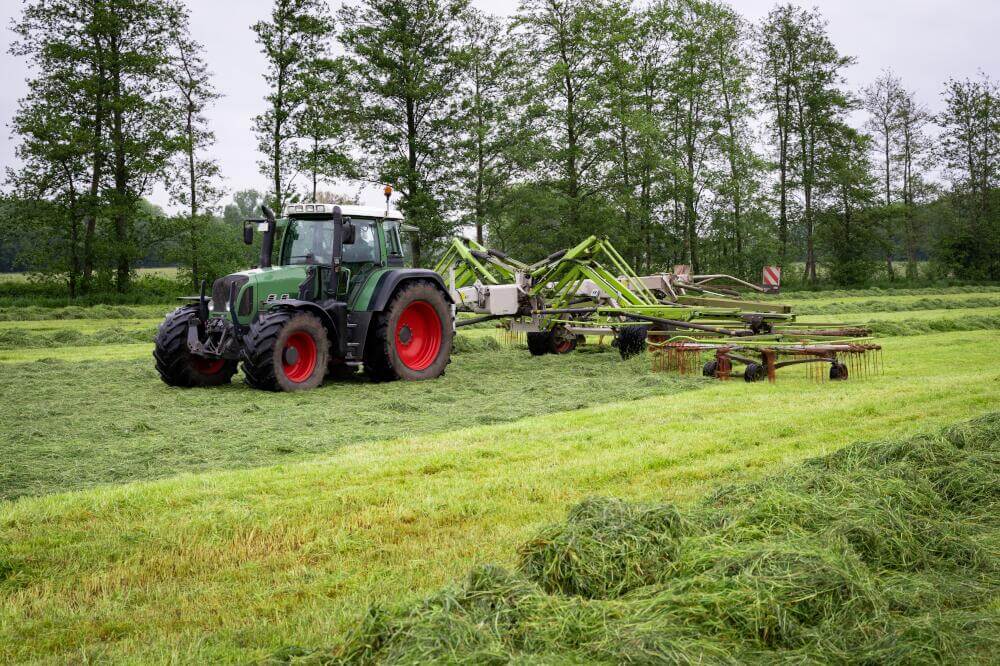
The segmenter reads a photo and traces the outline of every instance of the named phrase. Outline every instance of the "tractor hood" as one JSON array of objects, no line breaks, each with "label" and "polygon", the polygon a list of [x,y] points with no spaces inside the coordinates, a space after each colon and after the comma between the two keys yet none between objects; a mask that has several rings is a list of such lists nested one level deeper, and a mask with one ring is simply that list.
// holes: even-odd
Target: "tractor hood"
[{"label": "tractor hood", "polygon": [[301,265],[251,269],[231,274],[216,280],[212,289],[212,312],[218,314],[228,314],[230,293],[235,284],[236,290],[237,313],[242,323],[246,323],[245,318],[252,318],[262,307],[266,308],[267,303],[280,299],[297,297],[300,285],[305,279],[308,266]]}]

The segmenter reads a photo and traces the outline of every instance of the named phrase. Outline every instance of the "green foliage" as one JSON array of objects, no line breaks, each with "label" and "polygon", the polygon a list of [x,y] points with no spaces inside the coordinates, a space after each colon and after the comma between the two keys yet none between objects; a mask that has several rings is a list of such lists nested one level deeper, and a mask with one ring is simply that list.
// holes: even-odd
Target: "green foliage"
[{"label": "green foliage", "polygon": [[[269,89],[266,99],[268,106],[266,111],[254,118],[254,128],[258,141],[258,148],[265,158],[259,164],[261,173],[270,180],[272,201],[279,214],[293,191],[291,182],[298,165],[293,153],[295,140],[300,137],[301,123],[310,120],[302,115],[308,109],[315,113],[315,106],[307,107],[311,97],[319,92],[318,63],[329,58],[329,40],[333,31],[333,23],[327,4],[318,0],[275,0],[269,19],[260,21],[251,26],[267,60],[267,69],[264,77]],[[313,132],[315,140],[326,139]]]},{"label": "green foliage", "polygon": [[468,0],[363,0],[344,5],[337,16],[341,29],[339,39],[347,54],[357,140],[364,148],[360,166],[366,180],[393,183],[402,194],[400,208],[418,229],[413,258],[417,264],[426,263],[437,246],[444,244],[457,226],[457,220],[447,214],[452,166],[459,119],[455,109],[455,92],[463,80],[465,56],[460,23],[467,11]]}]

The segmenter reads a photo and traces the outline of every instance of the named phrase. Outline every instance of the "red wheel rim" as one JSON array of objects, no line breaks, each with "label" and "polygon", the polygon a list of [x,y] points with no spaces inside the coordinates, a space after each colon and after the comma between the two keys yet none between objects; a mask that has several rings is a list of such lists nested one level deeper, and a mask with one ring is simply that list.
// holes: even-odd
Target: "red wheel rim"
[{"label": "red wheel rim", "polygon": [[440,318],[432,305],[425,301],[415,301],[407,306],[402,313],[396,325],[395,336],[395,343],[397,354],[402,363],[412,370],[418,371],[426,369],[434,362],[440,351],[442,340],[442,327]]},{"label": "red wheel rim", "polygon": [[315,368],[318,354],[316,344],[312,336],[305,332],[299,331],[291,334],[286,341],[282,353],[283,368],[285,375],[290,381],[298,383],[305,381],[312,375]]},{"label": "red wheel rim", "polygon": [[225,364],[225,359],[212,359],[196,356],[191,356],[191,366],[194,370],[203,375],[214,375],[220,372],[223,368]]}]

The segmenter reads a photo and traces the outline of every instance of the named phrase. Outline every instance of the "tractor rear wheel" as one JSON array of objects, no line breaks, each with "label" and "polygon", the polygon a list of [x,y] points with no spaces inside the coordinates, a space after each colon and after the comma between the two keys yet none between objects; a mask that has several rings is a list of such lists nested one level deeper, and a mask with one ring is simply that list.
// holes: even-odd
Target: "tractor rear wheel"
[{"label": "tractor rear wheel", "polygon": [[262,316],[251,325],[249,333],[244,337],[244,347],[241,355],[245,379],[251,387],[273,391],[295,391],[315,388],[322,384],[327,369],[329,354],[329,343],[326,330],[318,318],[309,313],[291,310],[278,310]]},{"label": "tractor rear wheel", "polygon": [[190,321],[197,317],[198,305],[187,305],[177,309],[168,315],[159,327],[155,337],[154,356],[156,369],[165,383],[171,386],[186,387],[216,386],[229,383],[237,370],[237,361],[219,358],[209,358],[191,354],[187,345],[187,334]]},{"label": "tractor rear wheel", "polygon": [[391,381],[397,379],[416,381],[436,378],[443,374],[450,359],[453,340],[450,307],[443,293],[434,285],[426,281],[414,281],[403,286],[393,297],[383,312],[375,314],[371,336],[366,346],[364,366],[366,374],[375,381]]}]

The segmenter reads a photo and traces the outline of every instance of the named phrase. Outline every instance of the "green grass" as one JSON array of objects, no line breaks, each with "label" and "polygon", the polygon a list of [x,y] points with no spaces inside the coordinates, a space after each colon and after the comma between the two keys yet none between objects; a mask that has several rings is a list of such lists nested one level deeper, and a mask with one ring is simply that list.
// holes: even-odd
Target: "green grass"
[{"label": "green grass", "polygon": [[[514,565],[516,548],[541,527],[560,519],[568,506],[594,494],[687,505],[723,483],[756,479],[802,460],[834,451],[855,440],[903,436],[983,413],[1000,402],[1000,371],[995,362],[998,331],[975,331],[886,339],[886,377],[866,381],[814,384],[795,370],[783,371],[776,385],[700,382],[701,390],[675,392],[672,381],[645,372],[646,358],[622,365],[612,353],[531,360],[518,375],[522,356],[509,352],[458,355],[445,380],[421,385],[330,385],[312,394],[276,395],[249,392],[238,385],[215,391],[174,391],[159,386],[146,361],[6,364],[0,368],[3,395],[4,450],[32,449],[20,488],[68,488],[154,476],[183,457],[196,454],[203,469],[228,465],[227,455],[271,456],[271,466],[182,474],[161,480],[109,485],[0,503],[0,661],[245,662],[291,645],[318,647],[333,645],[372,602],[407,602],[456,579],[478,562]],[[634,394],[602,389],[622,378],[635,377]],[[475,425],[479,413],[493,418],[497,410],[515,420]],[[474,394],[462,377],[482,383]],[[654,394],[633,401],[642,388]],[[295,452],[276,451],[290,441]],[[672,389],[657,394],[659,380]],[[131,465],[143,455],[146,467]]]},{"label": "green grass", "polygon": [[[265,465],[336,451],[341,446],[451,430],[467,425],[507,422],[534,415],[583,408],[611,400],[627,401],[655,395],[663,396],[704,383],[650,373],[644,358],[625,363],[612,351],[535,359],[519,349],[456,353],[444,379],[420,385],[400,383],[373,385],[362,379],[328,383],[321,389],[307,393],[274,395],[250,389],[238,377],[232,386],[211,390],[184,390],[167,387],[159,380],[148,352],[138,359],[67,362],[56,360],[6,365],[0,377],[0,392],[18,397],[0,402],[0,422],[23,425],[0,434],[0,447],[9,452],[0,471],[0,499],[174,475],[182,472]],[[460,347],[483,346],[469,341]]]}]

